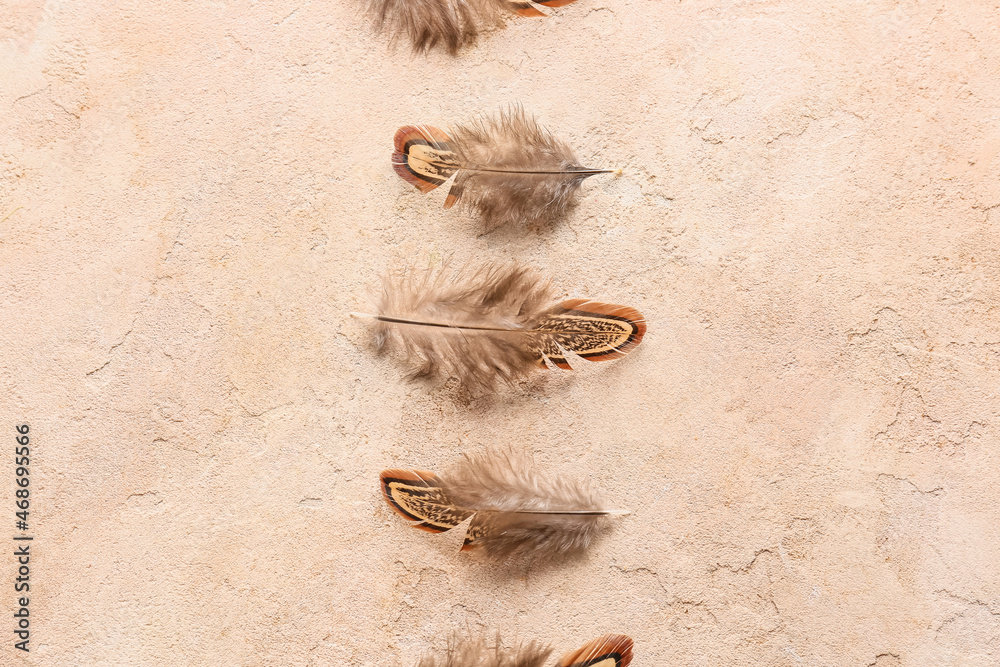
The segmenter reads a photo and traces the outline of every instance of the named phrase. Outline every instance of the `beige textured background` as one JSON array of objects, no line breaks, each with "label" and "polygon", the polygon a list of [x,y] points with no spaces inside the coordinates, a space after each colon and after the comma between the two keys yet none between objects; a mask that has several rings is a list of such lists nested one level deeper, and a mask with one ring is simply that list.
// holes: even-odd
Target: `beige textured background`
[{"label": "beige textured background", "polygon": [[[992,0],[908,2],[581,0],[545,20],[514,19],[461,56],[416,58],[370,34],[352,2],[12,1],[0,2],[0,433],[12,448],[14,423],[29,422],[34,438],[32,653],[25,658],[1,623],[0,663],[42,665],[409,665],[459,626],[552,641],[561,652],[607,631],[627,632],[637,641],[634,667],[741,665],[1000,665],[998,457],[1000,144],[1000,11]],[[499,397],[462,401],[451,388],[406,384],[398,363],[372,355],[366,324],[350,318],[384,269],[448,254],[461,259],[518,258],[552,274],[560,293],[635,305],[651,323],[646,341],[629,358],[568,374],[552,373]],[[529,447],[550,470],[591,477],[610,504],[634,510],[582,562],[511,575],[454,551],[454,539],[414,531],[387,510],[377,492],[377,472],[388,466],[444,467],[463,452],[510,441]],[[460,122],[518,100],[576,148],[586,164],[624,168],[623,176],[590,178],[573,215],[551,228],[479,234],[474,219],[441,209],[443,191],[422,197],[390,171],[391,137],[400,124]],[[0,472],[0,518],[13,524],[13,472]],[[1,608],[11,609],[13,562],[0,561]]]}]

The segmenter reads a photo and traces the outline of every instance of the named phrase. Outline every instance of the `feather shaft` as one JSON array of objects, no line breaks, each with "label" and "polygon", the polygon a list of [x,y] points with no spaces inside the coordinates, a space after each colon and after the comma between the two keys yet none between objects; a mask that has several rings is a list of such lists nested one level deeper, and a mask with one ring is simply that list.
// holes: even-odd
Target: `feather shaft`
[{"label": "feather shaft", "polygon": [[436,327],[476,331],[486,331],[502,333],[527,334],[593,334],[591,329],[558,329],[536,328],[527,330],[499,327],[482,327],[434,322],[410,320],[388,316],[374,315],[362,315],[382,322],[418,326]]},{"label": "feather shaft", "polygon": [[593,175],[607,173],[612,173],[616,170],[596,169],[576,169],[554,170],[527,170],[505,169],[491,169],[462,166],[461,168],[468,171],[473,171],[485,173],[499,173],[529,175]]},{"label": "feather shaft", "polygon": [[517,510],[512,513],[525,514],[562,515],[599,516],[624,515],[630,514],[630,510],[579,510],[575,511],[555,510]]},{"label": "feather shaft", "polygon": [[549,170],[490,169],[478,167],[457,162],[428,159],[415,154],[408,157],[410,162],[417,161],[427,165],[447,169],[459,169],[467,171],[490,173],[501,173],[531,175],[563,175],[567,174],[584,175],[593,175],[607,173],[616,173],[621,170],[579,168],[573,169]]},{"label": "feather shaft", "polygon": [[514,332],[514,330],[495,327],[486,327],[462,326],[451,324],[434,322],[409,320],[387,316],[374,316],[378,321],[390,323],[409,325],[415,326],[438,327],[456,329],[480,331],[509,332]]}]

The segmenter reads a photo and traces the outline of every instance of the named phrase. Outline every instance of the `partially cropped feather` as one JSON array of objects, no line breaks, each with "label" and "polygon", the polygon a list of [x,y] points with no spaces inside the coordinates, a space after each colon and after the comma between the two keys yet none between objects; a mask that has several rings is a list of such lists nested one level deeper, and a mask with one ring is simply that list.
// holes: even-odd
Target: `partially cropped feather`
[{"label": "partially cropped feather", "polygon": [[462,48],[475,43],[482,29],[498,25],[503,14],[511,12],[524,16],[545,16],[538,6],[557,7],[569,4],[576,0],[368,0],[370,13],[378,30],[389,33],[393,38],[405,37],[409,39],[415,52],[426,52],[440,45],[454,55]]},{"label": "partially cropped feather", "polygon": [[[552,651],[551,647],[535,642],[508,650],[501,647],[499,636],[492,642],[485,639],[456,634],[451,637],[447,650],[443,655],[425,655],[415,667],[543,667]],[[627,667],[631,663],[633,642],[627,635],[603,635],[589,642],[582,647],[563,656],[558,663],[558,667]]]},{"label": "partially cropped feather", "polygon": [[605,509],[586,483],[555,476],[543,476],[534,469],[529,455],[511,450],[488,450],[483,453],[466,457],[455,467],[440,477],[427,471],[394,469],[383,471],[380,480],[385,499],[391,507],[418,527],[433,532],[445,532],[471,518],[462,550],[481,548],[488,556],[500,559],[531,560],[564,556],[584,551],[609,525],[608,516],[623,512]]},{"label": "partially cropped feather", "polygon": [[502,647],[498,638],[492,643],[483,638],[464,637],[456,635],[449,641],[449,645],[444,655],[438,656],[430,655],[422,658],[416,667],[543,667],[552,650],[550,647],[534,642],[508,650]]},{"label": "partially cropped feather", "polygon": [[557,138],[519,107],[513,107],[494,117],[455,127],[449,135],[431,126],[405,126],[395,136],[394,168],[402,178],[425,193],[455,175],[445,205],[446,209],[459,202],[480,217],[488,230],[509,223],[533,224],[549,222],[565,214],[574,202],[574,194],[588,176],[611,171],[584,167],[567,143]]},{"label": "partially cropped feather", "polygon": [[406,36],[416,52],[425,52],[438,46],[446,48],[453,55],[461,48],[475,43],[482,27],[498,24],[505,0],[370,0],[370,11],[378,31],[387,32],[395,38]]},{"label": "partially cropped feather", "polygon": [[566,356],[569,351],[594,362],[623,356],[640,343],[647,327],[641,313],[631,308],[578,299],[551,304],[549,283],[525,266],[490,264],[478,269],[413,271],[386,277],[378,305],[376,347],[381,351],[395,344],[414,366],[412,377],[456,377],[466,388],[491,390],[500,382],[511,383],[546,365],[546,360],[561,368],[570,369]]}]

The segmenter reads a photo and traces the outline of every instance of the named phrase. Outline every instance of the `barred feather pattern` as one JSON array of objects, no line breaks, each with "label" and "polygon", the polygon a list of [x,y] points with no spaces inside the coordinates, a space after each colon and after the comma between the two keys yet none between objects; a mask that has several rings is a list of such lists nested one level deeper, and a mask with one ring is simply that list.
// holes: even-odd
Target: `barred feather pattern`
[{"label": "barred feather pattern", "polygon": [[[452,273],[445,267],[438,271],[414,271],[387,276],[378,305],[380,315],[391,314],[394,322],[378,321],[375,341],[377,350],[383,351],[395,342],[415,366],[410,378],[456,377],[464,387],[490,391],[500,382],[512,383],[528,374],[537,364],[535,351],[513,334],[529,326],[550,299],[550,285],[526,267],[491,264],[474,271],[467,269]],[[438,323],[448,326],[426,326],[401,324],[398,320]],[[488,327],[512,330],[506,333],[483,330]]]},{"label": "barred feather pattern", "polygon": [[550,285],[535,272],[522,266],[494,263],[475,269],[406,271],[386,276],[379,301],[375,341],[377,350],[400,349],[412,366],[411,378],[457,378],[464,388],[475,391],[491,391],[500,383],[512,383],[549,363],[566,370],[571,368],[566,356],[569,351],[592,362],[622,357],[640,343],[646,330],[645,319],[633,308],[579,299],[550,304]]},{"label": "barred feather pattern", "polygon": [[451,132],[453,149],[460,167],[450,194],[481,218],[487,231],[506,224],[516,223],[528,225],[548,223],[564,215],[574,203],[574,195],[587,177],[605,170],[590,170],[583,166],[569,145],[555,136],[519,107],[513,107],[493,117],[453,128]]},{"label": "barred feather pattern", "polygon": [[430,655],[422,658],[416,667],[542,667],[552,652],[551,648],[540,643],[533,642],[508,650],[502,648],[499,637],[492,643],[482,638],[453,636],[444,655],[438,656]]}]

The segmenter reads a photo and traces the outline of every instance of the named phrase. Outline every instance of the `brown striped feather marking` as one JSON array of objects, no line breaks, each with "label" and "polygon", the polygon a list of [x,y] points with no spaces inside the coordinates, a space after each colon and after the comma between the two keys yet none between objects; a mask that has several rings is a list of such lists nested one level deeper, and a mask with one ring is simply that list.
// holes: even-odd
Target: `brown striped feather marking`
[{"label": "brown striped feather marking", "polygon": [[534,329],[540,333],[547,334],[539,341],[540,353],[539,365],[544,367],[544,357],[561,369],[567,370],[571,369],[563,351],[569,351],[590,361],[603,361],[619,358],[626,355],[640,343],[646,331],[645,320],[639,311],[630,307],[591,301],[584,299],[566,300],[547,313]]},{"label": "brown striped feather marking", "polygon": [[458,167],[455,161],[455,156],[450,147],[450,139],[446,133],[431,126],[403,126],[397,131],[394,138],[395,151],[392,156],[393,167],[396,173],[405,181],[413,185],[423,194],[436,188],[448,180]]},{"label": "brown striped feather marking", "polygon": [[387,503],[399,514],[410,521],[416,522],[415,527],[431,532],[440,533],[459,525],[475,512],[456,507],[448,498],[441,487],[441,480],[432,472],[417,470],[390,469],[382,471],[380,478],[382,493]]},{"label": "brown striped feather marking", "polygon": [[479,510],[470,522],[461,551],[469,551],[478,548],[477,540],[492,531],[496,523],[495,519],[497,512],[488,510]]},{"label": "brown striped feather marking", "polygon": [[537,4],[552,8],[562,7],[571,4],[577,0],[532,0]]},{"label": "brown striped feather marking", "polygon": [[470,551],[478,547],[476,540],[488,531],[488,519],[485,512],[478,512],[472,519],[468,528],[466,534],[461,551]]},{"label": "brown striped feather marking", "polygon": [[578,650],[568,653],[560,659],[559,667],[626,667],[631,663],[633,642],[628,636],[617,634],[609,634],[590,641]]}]

